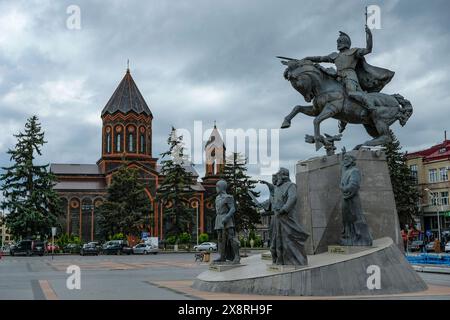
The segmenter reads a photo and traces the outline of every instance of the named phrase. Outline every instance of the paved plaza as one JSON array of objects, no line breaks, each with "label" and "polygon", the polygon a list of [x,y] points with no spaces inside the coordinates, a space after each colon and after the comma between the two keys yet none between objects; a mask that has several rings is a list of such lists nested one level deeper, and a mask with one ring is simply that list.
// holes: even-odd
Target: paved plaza
[{"label": "paved plaza", "polygon": [[[16,256],[5,256],[0,261],[0,300],[9,299],[144,299],[193,299],[183,294],[159,287],[152,282],[164,280],[190,280],[195,278],[198,274],[207,269],[207,263],[194,262],[194,254],[172,254],[117,256],[102,255],[98,256],[53,256],[34,257]],[[74,264],[81,268],[81,289],[68,290],[66,284],[66,279],[71,275],[66,273],[67,267]]]},{"label": "paved plaza", "polygon": [[[215,299],[311,299],[311,297],[275,297],[201,292],[190,287],[196,276],[208,268],[207,263],[195,262],[193,253],[169,253],[164,254],[140,256],[136,255],[126,256],[83,256],[69,255],[61,256],[27,257],[23,256],[15,257],[5,256],[0,261],[0,300],[17,299],[37,300],[106,299],[130,299],[137,300],[160,299],[168,300]],[[378,299],[450,299],[450,274],[419,273],[429,286],[429,290],[425,292],[406,295],[397,295],[374,297]],[[69,290],[66,285],[67,278],[71,275],[66,273],[67,267],[75,264],[81,268],[81,289]],[[315,297],[322,299],[366,299],[369,297]]]}]

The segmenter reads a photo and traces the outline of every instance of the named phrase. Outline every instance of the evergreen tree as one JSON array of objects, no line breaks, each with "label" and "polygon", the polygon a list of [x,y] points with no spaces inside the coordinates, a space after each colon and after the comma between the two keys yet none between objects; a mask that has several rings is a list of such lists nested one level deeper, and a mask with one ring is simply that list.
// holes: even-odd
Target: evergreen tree
[{"label": "evergreen tree", "polygon": [[385,144],[387,160],[392,185],[400,224],[402,228],[406,224],[410,224],[414,223],[414,218],[419,212],[418,204],[419,198],[419,193],[411,176],[411,172],[406,163],[406,153],[401,152],[401,145],[392,131],[390,133],[392,137],[392,142]]},{"label": "evergreen tree", "polygon": [[194,211],[189,207],[189,198],[193,197],[194,192],[191,186],[194,182],[192,173],[185,170],[185,165],[189,164],[184,152],[182,136],[177,137],[175,128],[173,128],[167,142],[169,146],[169,150],[161,154],[161,174],[163,178],[162,182],[158,188],[157,197],[162,204],[165,216],[169,225],[166,235],[178,235],[189,230],[189,227],[193,222]]},{"label": "evergreen tree", "polygon": [[56,180],[54,175],[48,171],[49,165],[36,165],[34,162],[36,156],[42,156],[41,152],[42,146],[46,143],[42,129],[37,116],[33,116],[26,121],[24,133],[20,132],[13,136],[18,139],[14,149],[8,149],[8,153],[13,164],[9,167],[3,167],[4,172],[0,177],[0,181],[3,181],[1,188],[4,198],[0,207],[10,213],[6,217],[6,224],[14,237],[20,238],[40,236],[41,238],[45,238],[51,234],[51,227],[58,226],[58,218],[62,213],[61,202],[59,197],[53,189]]},{"label": "evergreen tree", "polygon": [[247,174],[246,159],[237,153],[233,153],[228,157],[224,167],[224,178],[228,184],[228,192],[233,195],[236,203],[237,210],[235,214],[235,222],[237,230],[253,230],[256,224],[260,222],[260,216],[254,203],[248,192],[251,192],[257,196],[259,194],[253,191],[253,190],[257,181],[251,179]]},{"label": "evergreen tree", "polygon": [[98,223],[100,234],[106,238],[114,235],[120,233],[127,235],[139,236],[140,232],[148,228],[150,221],[150,217],[152,208],[148,197],[145,191],[145,187],[139,179],[139,174],[137,169],[127,167],[123,164],[113,176],[109,187],[106,201],[98,208]]}]

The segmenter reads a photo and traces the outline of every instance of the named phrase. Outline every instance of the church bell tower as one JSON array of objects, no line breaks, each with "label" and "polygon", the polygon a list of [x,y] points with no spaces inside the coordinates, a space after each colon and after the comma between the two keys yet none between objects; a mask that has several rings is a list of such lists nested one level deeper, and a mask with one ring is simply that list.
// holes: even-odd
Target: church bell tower
[{"label": "church bell tower", "polygon": [[156,164],[156,159],[152,157],[152,125],[153,115],[132,77],[129,68],[126,73],[101,113],[102,123],[102,155],[98,163],[103,173],[109,172],[121,165],[124,161],[129,162],[137,162],[151,169],[155,170]]},{"label": "church bell tower", "polygon": [[226,159],[225,158],[226,148],[216,124],[215,123],[210,136],[205,146],[205,179],[219,179],[223,173],[225,163]]}]

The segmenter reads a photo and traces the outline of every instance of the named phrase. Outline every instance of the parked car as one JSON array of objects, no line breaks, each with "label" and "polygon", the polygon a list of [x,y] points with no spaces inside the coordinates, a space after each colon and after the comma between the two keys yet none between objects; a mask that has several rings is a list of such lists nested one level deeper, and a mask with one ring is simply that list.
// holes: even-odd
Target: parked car
[{"label": "parked car", "polygon": [[116,255],[126,254],[130,255],[131,254],[133,250],[128,245],[127,241],[123,240],[113,240],[106,242],[103,247],[103,253],[106,254],[118,254]]},{"label": "parked car", "polygon": [[434,252],[435,250],[435,244],[434,242],[430,242],[428,243],[427,243],[425,247],[427,253],[428,252]]},{"label": "parked car", "polygon": [[87,244],[91,244],[93,245],[98,249],[99,253],[102,253],[103,248],[100,242],[96,241],[92,241]]},{"label": "parked car", "polygon": [[16,245],[12,245],[10,248],[10,254],[11,256],[23,254],[30,256],[35,254],[41,256],[45,255],[45,244],[43,241],[37,240],[20,240]]},{"label": "parked car", "polygon": [[197,251],[216,251],[217,249],[217,244],[213,242],[205,242],[198,245],[194,246],[194,249]]},{"label": "parked car", "polygon": [[88,243],[83,245],[81,249],[80,250],[80,255],[84,256],[85,255],[99,255],[100,251],[99,247],[97,242],[90,242]]},{"label": "parked car", "polygon": [[450,252],[450,241],[446,243],[445,248],[446,249],[444,249],[446,253],[449,252]]},{"label": "parked car", "polygon": [[409,250],[412,252],[413,251],[423,251],[423,247],[425,246],[424,241],[419,240],[415,240],[417,241],[413,241],[409,246]]},{"label": "parked car", "polygon": [[80,253],[81,246],[79,244],[71,243],[69,244],[68,244],[64,247],[64,251],[65,253],[76,254]]},{"label": "parked car", "polygon": [[150,254],[148,253],[157,254],[159,251],[160,250],[156,247],[148,243],[139,243],[133,247],[133,254]]},{"label": "parked car", "polygon": [[93,244],[98,248],[101,248],[102,247],[100,243],[101,242],[95,241],[93,241],[88,243]]}]

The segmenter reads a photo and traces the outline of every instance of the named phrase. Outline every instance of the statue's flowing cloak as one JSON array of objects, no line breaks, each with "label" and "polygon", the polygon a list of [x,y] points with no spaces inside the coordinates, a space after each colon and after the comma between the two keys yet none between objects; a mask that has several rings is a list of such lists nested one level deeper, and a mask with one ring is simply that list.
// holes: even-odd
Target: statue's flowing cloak
[{"label": "statue's flowing cloak", "polygon": [[[372,92],[380,92],[391,80],[395,74],[395,72],[384,68],[373,66],[366,62],[365,57],[359,58],[355,68],[359,83],[363,91],[371,93]],[[333,52],[328,56],[331,61],[330,62],[335,60],[340,54],[351,55],[355,55],[360,48],[352,48],[344,53]],[[325,72],[331,74],[330,70]]]},{"label": "statue's flowing cloak", "polygon": [[361,57],[357,63],[355,71],[358,77],[359,83],[362,89],[367,92],[379,92],[390,82],[393,77],[395,73],[392,71],[384,68],[373,66],[367,63],[364,57]]},{"label": "statue's flowing cloak", "polygon": [[275,191],[273,207],[274,211],[278,211],[282,209],[287,213],[279,214],[275,214],[272,219],[272,228],[271,251],[276,264],[287,265],[307,265],[307,258],[304,246],[305,242],[309,236],[303,229],[298,221],[298,213],[296,209],[296,185],[291,182],[287,182],[282,185],[276,187]]}]

